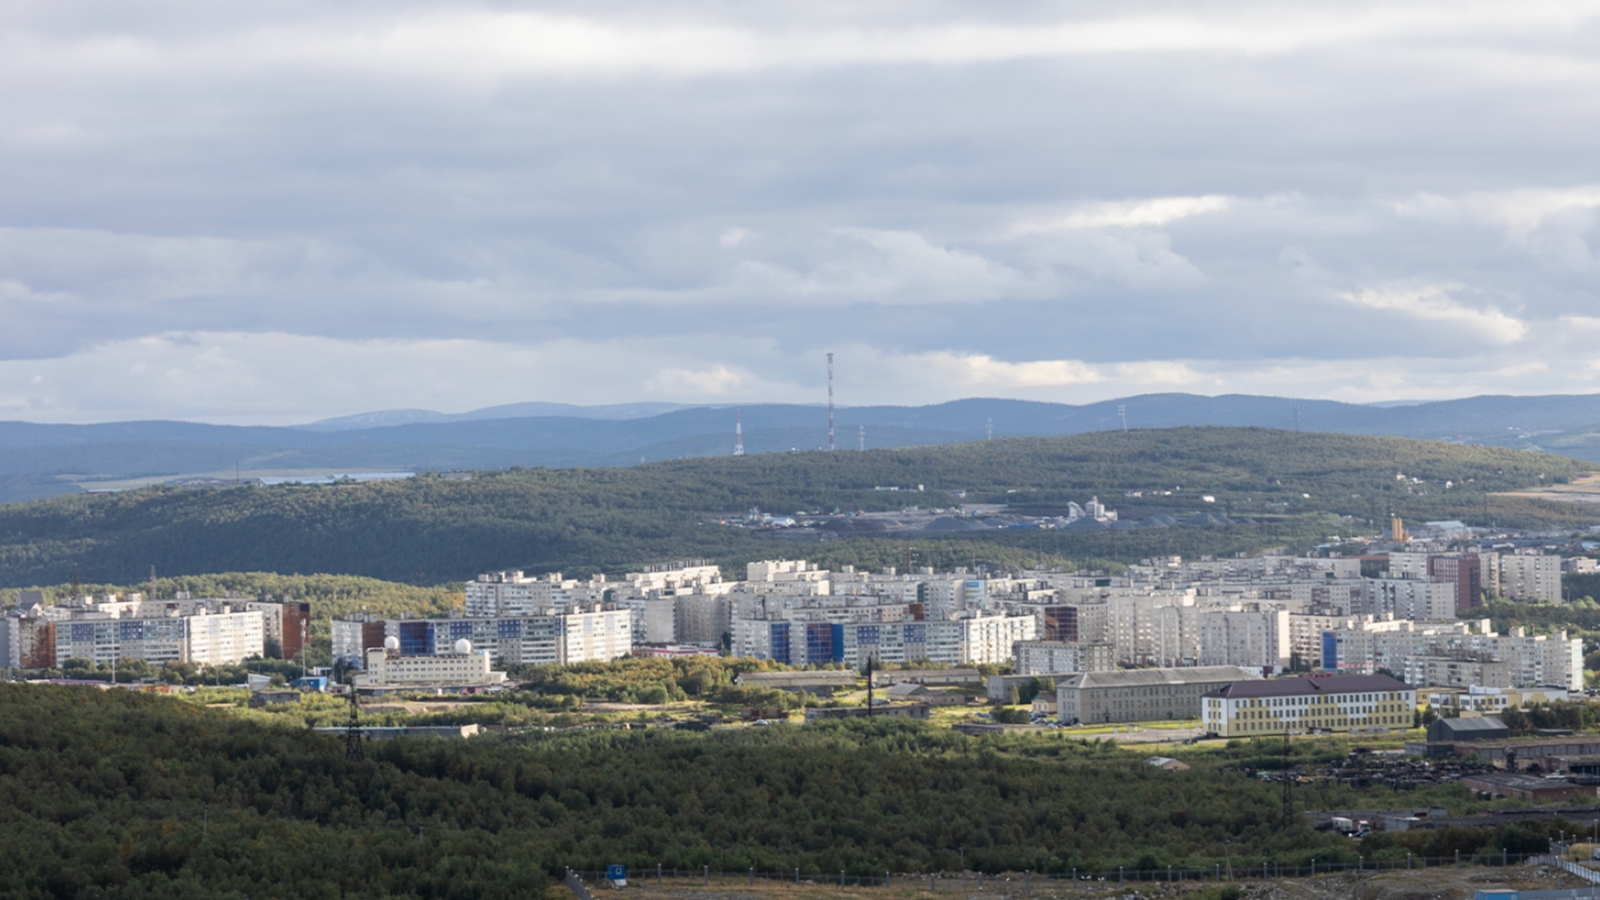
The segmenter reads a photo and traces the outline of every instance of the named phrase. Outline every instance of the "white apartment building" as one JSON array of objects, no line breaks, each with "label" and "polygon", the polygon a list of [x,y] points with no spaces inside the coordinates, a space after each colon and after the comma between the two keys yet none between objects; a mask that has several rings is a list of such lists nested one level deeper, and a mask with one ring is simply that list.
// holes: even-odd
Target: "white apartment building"
[{"label": "white apartment building", "polygon": [[1201,609],[1198,618],[1200,645],[1199,664],[1205,666],[1231,665],[1276,671],[1288,666],[1292,649],[1288,610],[1257,602],[1249,606],[1239,605],[1218,609]]},{"label": "white apartment building", "polygon": [[[1380,669],[1417,679],[1418,686],[1426,686],[1430,679],[1445,679],[1448,683],[1467,684],[1472,678],[1499,687],[1533,687],[1552,684],[1571,690],[1583,689],[1583,642],[1561,630],[1551,635],[1527,636],[1522,629],[1514,629],[1510,635],[1499,635],[1489,630],[1488,619],[1473,622],[1423,623],[1393,620],[1389,621],[1362,621],[1324,633],[1322,669],[1347,674],[1376,674]],[[1452,676],[1449,663],[1499,662],[1505,670],[1491,667],[1480,671],[1457,668]]]},{"label": "white apartment building", "polygon": [[1561,557],[1553,555],[1515,553],[1500,555],[1499,562],[1500,591],[1503,596],[1510,600],[1536,602],[1558,602],[1562,601],[1561,580]]},{"label": "white apartment building", "polygon": [[999,664],[1011,661],[1014,645],[1020,642],[1036,640],[1037,634],[1037,618],[1033,615],[975,615],[957,619],[960,629],[959,657],[955,662],[959,665]]},{"label": "white apartment building", "polygon": [[335,658],[360,664],[377,642],[393,638],[399,642],[397,650],[403,658],[429,656],[448,651],[457,640],[467,639],[497,665],[563,665],[587,661],[607,661],[629,656],[634,641],[629,611],[597,604],[567,608],[566,612],[514,617],[465,617],[445,619],[334,620],[333,629]]},{"label": "white apartment building", "polygon": [[553,610],[562,610],[575,605],[601,602],[609,586],[601,574],[586,582],[563,579],[559,572],[537,577],[527,577],[520,571],[481,574],[465,586],[465,614],[469,617],[517,617],[537,615]]},{"label": "white apartment building", "polygon": [[1390,614],[1397,618],[1421,621],[1439,621],[1453,619],[1457,616],[1457,585],[1451,582],[1424,580],[1417,578],[1383,578],[1367,580],[1361,613],[1378,616]]},{"label": "white apartment building", "polygon": [[53,608],[68,615],[56,617],[55,658],[59,663],[73,658],[107,665],[124,659],[137,659],[157,665],[166,662],[187,662],[202,665],[235,664],[254,656],[265,654],[265,617],[261,611],[237,609],[226,601],[149,601],[134,600],[76,608],[62,606]]},{"label": "white apartment building", "polygon": [[1094,643],[1046,641],[1020,641],[1015,645],[1013,671],[1016,675],[1031,676],[1065,673],[1111,671],[1116,669],[1116,658],[1113,646],[1108,643]]}]

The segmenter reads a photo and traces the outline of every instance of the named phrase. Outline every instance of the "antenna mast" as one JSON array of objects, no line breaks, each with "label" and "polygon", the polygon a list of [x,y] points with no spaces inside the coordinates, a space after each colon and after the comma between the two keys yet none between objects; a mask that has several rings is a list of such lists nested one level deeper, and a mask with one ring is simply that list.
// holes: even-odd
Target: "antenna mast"
[{"label": "antenna mast", "polygon": [[865,447],[865,432],[864,425],[858,425],[858,451],[864,451]]},{"label": "antenna mast", "polygon": [[829,451],[835,450],[835,434],[833,380],[833,364],[834,356],[832,352],[827,352],[828,410],[828,447]]},{"label": "antenna mast", "polygon": [[993,424],[992,417],[989,417],[986,421],[986,440],[992,440],[993,436]]},{"label": "antenna mast", "polygon": [[742,437],[742,417],[740,411],[736,411],[736,423],[735,442],[733,456],[741,456],[745,454],[744,444]]},{"label": "antenna mast", "polygon": [[1121,430],[1125,432],[1127,431],[1126,413],[1126,408],[1124,404],[1119,404],[1117,408],[1121,424]]},{"label": "antenna mast", "polygon": [[364,760],[364,748],[362,742],[363,735],[359,715],[359,697],[354,685],[351,685],[348,697],[351,705],[346,732],[346,761]]}]

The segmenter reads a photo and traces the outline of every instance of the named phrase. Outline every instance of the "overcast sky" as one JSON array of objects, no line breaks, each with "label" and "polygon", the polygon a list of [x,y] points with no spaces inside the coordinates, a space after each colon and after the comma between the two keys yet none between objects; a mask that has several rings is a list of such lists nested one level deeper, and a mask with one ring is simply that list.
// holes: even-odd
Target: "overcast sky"
[{"label": "overcast sky", "polygon": [[8,0],[0,12],[0,418],[71,422],[157,417],[276,424],[399,406],[454,411],[527,400],[581,403],[823,401],[825,351],[835,351],[840,403],[923,403],[980,395],[1078,402],[1153,391],[1246,392],[1359,401],[1600,390],[1600,264],[1591,245],[1600,193],[1600,3],[1274,3],[602,2],[531,4],[360,2],[139,3]]}]

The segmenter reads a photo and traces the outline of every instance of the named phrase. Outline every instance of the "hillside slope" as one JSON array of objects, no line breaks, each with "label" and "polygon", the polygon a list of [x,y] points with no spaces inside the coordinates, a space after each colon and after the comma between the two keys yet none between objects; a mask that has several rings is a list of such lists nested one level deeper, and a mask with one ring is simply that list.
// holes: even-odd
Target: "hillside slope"
[{"label": "hillside slope", "polygon": [[[867,553],[848,541],[801,546],[761,539],[744,529],[704,522],[710,512],[885,509],[987,502],[1046,514],[1097,495],[1128,517],[1207,510],[1250,520],[1252,525],[1123,533],[995,530],[916,539],[927,564],[978,555],[971,547],[1020,548],[1038,559],[1127,558],[1154,552],[1229,552],[1326,534],[1320,513],[1380,520],[1393,512],[1409,517],[1558,523],[1577,514],[1529,500],[1487,497],[1489,492],[1569,480],[1596,467],[1568,458],[1501,449],[1401,439],[1228,428],[1178,428],[861,452],[765,454],[668,462],[623,469],[516,469],[459,481],[432,476],[378,483],[197,490],[153,488],[119,494],[70,496],[0,507],[0,586],[60,583],[76,563],[84,581],[137,582],[153,564],[161,573],[258,572],[354,574],[396,580],[450,581],[501,568],[616,572],[651,563],[700,557],[733,563],[759,557],[798,556],[867,563],[899,557],[901,542],[882,542]],[[959,555],[941,542],[964,542]]]}]

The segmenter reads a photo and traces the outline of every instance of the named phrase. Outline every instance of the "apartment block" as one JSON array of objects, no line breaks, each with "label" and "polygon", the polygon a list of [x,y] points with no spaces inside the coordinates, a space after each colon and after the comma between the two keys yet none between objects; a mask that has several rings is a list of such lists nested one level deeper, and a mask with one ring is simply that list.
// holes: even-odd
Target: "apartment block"
[{"label": "apartment block", "polygon": [[1536,602],[1558,602],[1562,601],[1561,582],[1561,560],[1559,556],[1550,555],[1517,553],[1500,555],[1499,562],[1500,591],[1503,596],[1510,600]]},{"label": "apartment block", "polygon": [[1114,647],[1107,643],[1078,643],[1077,642],[1047,641],[1020,641],[1015,646],[1013,670],[1017,675],[1032,676],[1063,673],[1111,671],[1117,669]]}]

